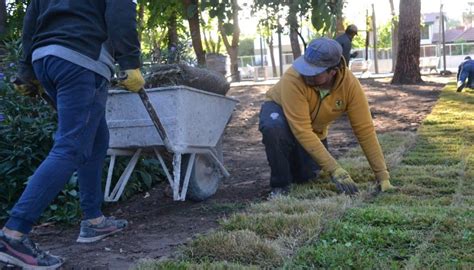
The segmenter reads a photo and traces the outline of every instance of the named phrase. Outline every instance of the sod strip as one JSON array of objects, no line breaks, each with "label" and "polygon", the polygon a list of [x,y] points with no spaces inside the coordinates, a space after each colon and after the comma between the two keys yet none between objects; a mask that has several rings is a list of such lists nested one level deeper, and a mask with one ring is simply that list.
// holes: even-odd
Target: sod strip
[{"label": "sod strip", "polygon": [[394,184],[402,187],[398,193],[384,194],[372,200],[367,200],[358,208],[350,208],[339,222],[335,222],[325,229],[317,242],[301,248],[291,262],[284,266],[289,269],[325,268],[384,269],[391,268],[424,269],[428,268],[447,269],[474,269],[474,209],[473,205],[474,189],[473,157],[474,149],[474,91],[455,93],[455,85],[448,85],[444,89],[436,106],[420,127],[415,146],[403,158],[399,164],[391,173]]}]

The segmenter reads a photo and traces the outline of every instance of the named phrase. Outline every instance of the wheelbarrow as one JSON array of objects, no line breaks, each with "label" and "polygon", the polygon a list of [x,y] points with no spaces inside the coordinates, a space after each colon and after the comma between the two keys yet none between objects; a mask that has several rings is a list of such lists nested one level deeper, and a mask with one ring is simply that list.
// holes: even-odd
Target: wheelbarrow
[{"label": "wheelbarrow", "polygon": [[[108,153],[110,160],[104,195],[105,201],[118,201],[122,194],[137,162],[142,154],[152,154],[157,158],[173,191],[173,200],[184,201],[187,195],[193,200],[200,201],[214,195],[222,178],[230,176],[223,164],[222,153],[222,135],[237,102],[235,99],[185,86],[170,86],[147,89],[146,93],[154,110],[159,117],[160,124],[168,136],[164,143],[161,135],[154,124],[139,95],[123,90],[109,90],[106,112],[106,118],[109,129],[110,137]],[[112,177],[117,156],[132,156],[113,189]],[[164,148],[173,155],[172,162],[172,174],[166,163],[162,153]]]}]

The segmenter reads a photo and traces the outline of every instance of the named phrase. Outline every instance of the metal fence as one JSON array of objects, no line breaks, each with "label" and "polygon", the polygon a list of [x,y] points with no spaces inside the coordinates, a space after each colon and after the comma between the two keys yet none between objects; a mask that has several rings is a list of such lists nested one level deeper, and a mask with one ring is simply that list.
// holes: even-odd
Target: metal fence
[{"label": "metal fence", "polygon": [[[474,55],[474,43],[457,43],[455,44],[446,44],[446,56],[469,55]],[[267,55],[263,55],[263,65],[262,65],[261,56],[259,55],[252,56],[243,56],[239,57],[239,67],[246,67],[250,66],[254,67],[258,66],[263,66],[271,65],[270,61],[267,60]],[[420,57],[438,57],[442,56],[442,45],[422,45],[420,48]],[[392,59],[392,52],[391,48],[378,48],[377,51],[377,59]],[[292,53],[282,53],[283,65],[289,65],[294,61]],[[357,58],[366,58],[366,53],[365,48],[358,48],[352,50],[358,52]],[[369,48],[368,53],[368,59],[373,60],[374,58],[374,52],[372,48]],[[279,58],[277,51],[275,57],[277,63]]]},{"label": "metal fence", "polygon": [[[275,58],[277,74],[273,74],[269,56],[265,55],[263,57],[263,63],[261,55],[247,56],[239,57],[239,68],[244,78],[251,78],[262,77],[262,70],[264,71],[265,77],[279,77],[279,59],[278,52],[275,50]],[[474,56],[474,43],[457,43],[453,44],[445,44],[446,54],[446,64],[448,69],[455,70],[465,56],[470,55]],[[438,57],[438,69],[443,66],[443,60],[442,55],[443,50],[442,45],[435,45],[424,45],[420,46],[420,59],[425,60],[429,58],[434,58]],[[391,71],[392,63],[392,52],[391,48],[379,48],[377,51],[377,57],[379,65],[379,72],[383,73]],[[293,63],[294,59],[292,53],[284,53],[282,55],[283,69],[285,70]],[[366,58],[366,53],[365,48],[352,49],[358,52],[357,60],[362,60]],[[370,63],[372,63],[374,59],[374,52],[373,48],[368,48],[368,58]],[[369,70],[373,71],[374,68],[372,64]]]}]

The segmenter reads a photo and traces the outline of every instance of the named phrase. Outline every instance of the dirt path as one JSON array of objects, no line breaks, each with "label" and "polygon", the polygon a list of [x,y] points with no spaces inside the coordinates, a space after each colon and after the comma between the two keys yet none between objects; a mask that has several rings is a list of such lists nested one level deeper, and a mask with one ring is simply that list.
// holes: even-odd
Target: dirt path
[{"label": "dirt path", "polygon": [[[258,129],[258,113],[269,85],[234,86],[228,94],[240,100],[232,119],[225,132],[224,147],[224,159],[231,176],[223,182],[215,196],[202,203],[184,202],[174,202],[169,198],[164,196],[163,186],[156,187],[149,192],[150,196],[138,195],[130,200],[106,207],[106,212],[114,216],[127,218],[132,225],[122,233],[94,244],[85,245],[75,243],[79,228],[61,228],[57,226],[36,228],[31,237],[40,243],[42,248],[49,250],[54,254],[66,257],[65,269],[127,269],[141,258],[165,258],[171,256],[178,246],[185,243],[198,233],[204,233],[218,226],[218,219],[242,208],[249,203],[264,199],[268,191],[269,169]],[[420,123],[429,112],[436,101],[441,88],[449,79],[445,78],[431,77],[423,79],[432,81],[420,86],[393,86],[381,80],[361,80],[371,105],[377,132],[385,132],[400,130],[416,130]],[[349,149],[357,144],[345,116],[332,125],[329,140],[332,153],[337,157]]]}]

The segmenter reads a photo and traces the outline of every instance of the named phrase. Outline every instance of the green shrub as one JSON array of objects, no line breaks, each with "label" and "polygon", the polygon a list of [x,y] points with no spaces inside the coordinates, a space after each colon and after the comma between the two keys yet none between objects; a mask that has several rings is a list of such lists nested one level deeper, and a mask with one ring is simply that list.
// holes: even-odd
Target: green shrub
[{"label": "green shrub", "polygon": [[55,121],[55,116],[45,103],[36,98],[26,98],[16,94],[12,88],[11,84],[3,83],[3,87],[0,90],[0,110],[3,115],[3,120],[0,125],[0,219],[4,219],[7,214],[6,212],[18,198],[22,191],[28,179],[33,173],[40,163],[48,153],[52,145],[52,135],[56,127]]}]

